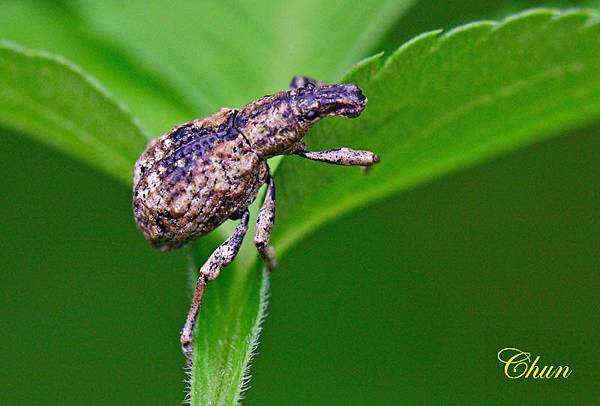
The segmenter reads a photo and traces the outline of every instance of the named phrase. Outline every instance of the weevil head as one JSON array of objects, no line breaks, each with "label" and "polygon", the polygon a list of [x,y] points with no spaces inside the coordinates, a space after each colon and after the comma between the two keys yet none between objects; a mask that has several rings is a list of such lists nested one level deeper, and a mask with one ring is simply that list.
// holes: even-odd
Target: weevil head
[{"label": "weevil head", "polygon": [[367,100],[358,86],[351,84],[338,84],[317,86],[312,83],[307,83],[306,85],[290,91],[290,103],[296,119],[298,123],[305,131],[320,119],[329,116],[338,116],[350,118],[358,117],[362,112],[366,106]]}]

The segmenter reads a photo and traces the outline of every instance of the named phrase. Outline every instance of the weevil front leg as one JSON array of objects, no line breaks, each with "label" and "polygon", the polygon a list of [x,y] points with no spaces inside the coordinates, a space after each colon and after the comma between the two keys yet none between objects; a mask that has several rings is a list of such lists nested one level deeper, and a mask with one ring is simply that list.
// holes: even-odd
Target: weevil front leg
[{"label": "weevil front leg", "polygon": [[311,152],[303,150],[299,150],[294,153],[308,159],[340,165],[350,166],[351,165],[356,165],[368,167],[380,161],[379,156],[370,151],[358,150],[357,150],[344,147],[335,149],[322,151]]},{"label": "weevil front leg", "polygon": [[266,265],[269,271],[272,271],[276,266],[275,256],[273,247],[269,245],[271,230],[275,220],[275,212],[276,208],[275,199],[275,186],[273,178],[270,175],[267,182],[267,190],[264,201],[261,207],[257,218],[256,229],[254,238],[254,242],[259,253]]},{"label": "weevil front leg", "polygon": [[241,246],[244,237],[248,228],[249,214],[248,209],[245,209],[240,222],[230,237],[217,248],[200,268],[198,280],[186,321],[181,333],[180,340],[183,353],[186,358],[187,365],[191,367],[193,358],[193,349],[192,342],[196,324],[200,310],[206,284],[217,277],[222,269],[228,265],[236,256]]}]

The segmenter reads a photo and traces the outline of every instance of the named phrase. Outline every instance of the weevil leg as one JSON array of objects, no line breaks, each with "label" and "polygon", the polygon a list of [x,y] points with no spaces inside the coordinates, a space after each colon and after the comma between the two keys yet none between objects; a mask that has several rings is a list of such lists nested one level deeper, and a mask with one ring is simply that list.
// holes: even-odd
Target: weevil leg
[{"label": "weevil leg", "polygon": [[324,85],[325,83],[308,77],[302,76],[294,76],[289,86],[290,89],[295,89],[304,86],[309,83],[313,84],[316,88],[317,87]]},{"label": "weevil leg", "polygon": [[276,207],[275,200],[275,186],[273,178],[270,175],[267,181],[267,190],[264,201],[260,209],[257,219],[254,242],[259,253],[266,265],[269,271],[272,271],[276,266],[275,256],[273,247],[269,245],[272,227],[274,223]]},{"label": "weevil leg", "polygon": [[181,333],[180,340],[183,353],[186,358],[187,365],[191,367],[193,358],[193,351],[192,342],[196,324],[200,310],[206,284],[217,277],[222,269],[230,263],[234,259],[238,252],[248,228],[249,214],[248,209],[245,209],[240,222],[230,237],[217,248],[200,268],[198,280],[186,321]]},{"label": "weevil leg", "polygon": [[330,150],[312,152],[301,150],[294,152],[298,155],[308,159],[340,165],[350,166],[351,165],[359,165],[364,167],[368,167],[380,161],[379,156],[370,151],[358,150],[357,150],[344,147]]}]

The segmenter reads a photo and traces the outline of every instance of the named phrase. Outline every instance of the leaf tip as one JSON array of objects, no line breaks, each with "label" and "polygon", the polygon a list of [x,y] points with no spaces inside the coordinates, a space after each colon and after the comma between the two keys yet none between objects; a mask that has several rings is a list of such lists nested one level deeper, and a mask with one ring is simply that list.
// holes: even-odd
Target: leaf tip
[{"label": "leaf tip", "polygon": [[497,22],[489,20],[484,20],[475,22],[464,24],[449,30],[443,33],[438,39],[440,44],[453,39],[462,35],[472,34],[479,35],[485,31],[491,31],[497,24]]},{"label": "leaf tip", "polygon": [[408,41],[401,46],[400,45],[399,49],[393,54],[400,53],[409,49],[418,47],[422,47],[433,42],[443,33],[444,29],[438,29],[434,30],[428,31],[418,35]]},{"label": "leaf tip", "polygon": [[538,24],[542,24],[550,22],[551,20],[564,12],[558,9],[541,7],[526,10],[510,15],[496,23],[493,29],[494,31],[503,30],[517,26],[521,24],[527,24],[535,21]]},{"label": "leaf tip", "polygon": [[385,52],[380,52],[378,53],[363,59],[354,65],[351,70],[347,72],[344,76],[343,82],[356,83],[360,84],[364,81],[367,81],[369,77],[376,74],[382,66],[382,58]]},{"label": "leaf tip", "polygon": [[435,30],[427,31],[409,40],[402,45],[389,57],[379,71],[377,75],[381,75],[385,72],[391,69],[395,62],[404,58],[408,58],[412,55],[417,55],[422,52],[423,49],[429,49],[434,45],[436,40],[443,31],[443,29],[437,29]]}]

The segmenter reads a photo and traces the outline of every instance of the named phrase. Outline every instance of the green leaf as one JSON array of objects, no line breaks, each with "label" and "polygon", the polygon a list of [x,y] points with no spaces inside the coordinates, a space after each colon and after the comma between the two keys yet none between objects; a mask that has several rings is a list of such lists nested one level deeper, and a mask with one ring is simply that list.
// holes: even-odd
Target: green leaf
[{"label": "green leaf", "polygon": [[131,170],[136,159],[147,143],[148,138],[136,121],[126,112],[122,105],[115,100],[98,84],[77,67],[62,59],[44,52],[30,51],[13,44],[0,43],[0,123],[18,130],[41,142],[51,146],[106,172],[127,184],[131,182]]},{"label": "green leaf", "polygon": [[79,11],[96,31],[112,38],[126,48],[149,69],[156,72],[181,94],[186,94],[206,115],[218,108],[242,105],[259,96],[277,91],[287,86],[293,75],[303,74],[333,81],[357,60],[365,55],[379,41],[394,22],[416,0],[378,0],[366,2],[359,0],[336,1],[298,0],[279,2],[264,0],[248,2],[230,0],[197,2],[172,0],[167,7],[161,2],[107,0],[102,2],[83,2],[78,5]]},{"label": "green leaf", "polygon": [[102,37],[94,34],[73,8],[61,3],[40,2],[33,0],[6,0],[0,3],[0,39],[18,43],[27,48],[40,49],[61,55],[82,68],[97,79],[120,100],[125,103],[151,133],[157,135],[171,128],[174,124],[196,118],[197,114],[191,103],[151,72],[142,64],[130,57],[127,50],[114,44],[109,37]]},{"label": "green leaf", "polygon": [[321,123],[306,137],[312,150],[344,145],[373,150],[380,155],[382,161],[367,177],[355,170],[314,163],[294,157],[283,160],[276,177],[279,212],[274,238],[278,252],[283,253],[305,235],[321,225],[365,204],[371,204],[390,195],[513,149],[557,135],[565,131],[600,119],[600,26],[597,14],[585,11],[559,11],[540,9],[513,16],[499,23],[481,22],[465,25],[443,34],[439,31],[424,34],[403,45],[382,67],[379,55],[370,59],[354,70],[346,80],[361,85],[370,101],[365,112],[359,120],[328,120]]}]

